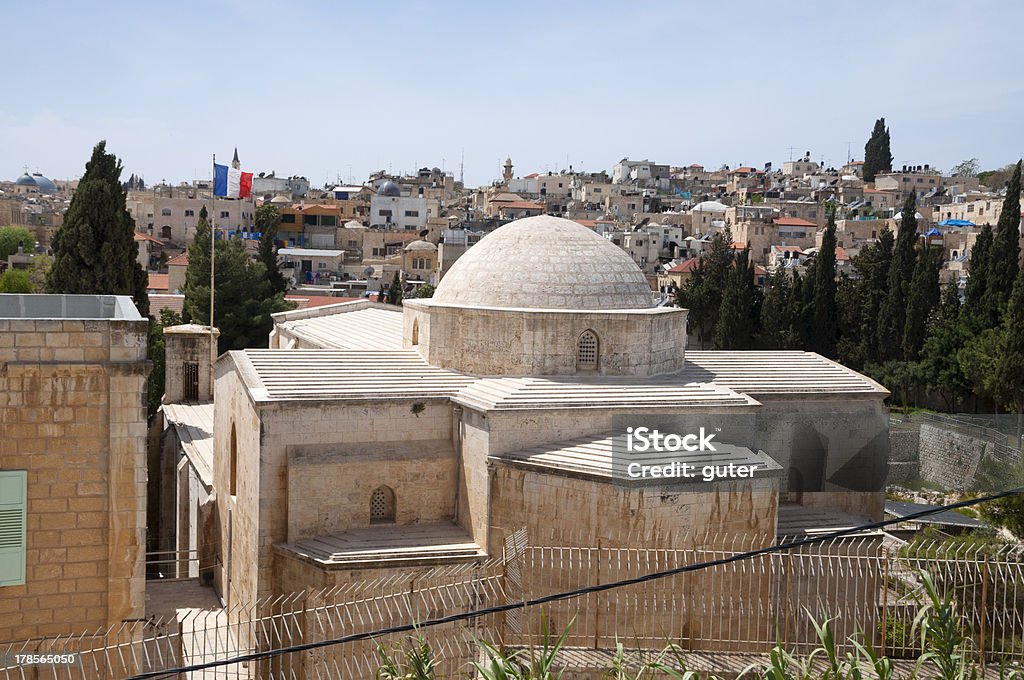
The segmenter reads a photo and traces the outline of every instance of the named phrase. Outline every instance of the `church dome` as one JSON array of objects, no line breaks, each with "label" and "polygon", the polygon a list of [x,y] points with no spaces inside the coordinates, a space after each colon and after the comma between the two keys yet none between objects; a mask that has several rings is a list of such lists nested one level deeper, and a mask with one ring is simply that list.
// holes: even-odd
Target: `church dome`
[{"label": "church dome", "polygon": [[37,186],[35,179],[29,174],[26,173],[16,179],[15,184],[19,186]]},{"label": "church dome", "polygon": [[382,196],[399,197],[401,194],[399,186],[394,181],[388,180],[383,183],[378,190],[378,195]]},{"label": "church dome", "polygon": [[49,179],[38,173],[33,173],[32,178],[42,193],[49,194],[57,193],[57,189],[54,183]]},{"label": "church dome", "polygon": [[650,308],[654,306],[652,292],[644,275],[628,254],[608,240],[574,221],[545,215],[514,220],[489,234],[457,260],[438,285],[433,298],[434,303],[500,308],[613,310]]}]

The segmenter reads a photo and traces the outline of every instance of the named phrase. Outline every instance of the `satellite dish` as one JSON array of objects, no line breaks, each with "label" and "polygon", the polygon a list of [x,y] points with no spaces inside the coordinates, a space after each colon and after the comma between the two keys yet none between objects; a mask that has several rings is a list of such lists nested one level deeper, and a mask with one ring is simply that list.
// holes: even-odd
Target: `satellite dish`
[{"label": "satellite dish", "polygon": [[375,268],[371,266],[367,266],[363,271],[364,276],[367,278],[371,277],[375,272]]},{"label": "satellite dish", "polygon": [[419,232],[419,237],[424,238],[429,234],[429,230],[428,229],[424,229]]}]

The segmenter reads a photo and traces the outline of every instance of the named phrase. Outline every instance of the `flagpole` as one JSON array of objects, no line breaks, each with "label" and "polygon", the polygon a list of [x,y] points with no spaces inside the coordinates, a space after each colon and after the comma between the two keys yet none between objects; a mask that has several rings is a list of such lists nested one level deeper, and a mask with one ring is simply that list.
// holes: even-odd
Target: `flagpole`
[{"label": "flagpole", "polygon": [[210,351],[210,397],[213,401],[215,380],[214,365],[217,357],[216,340],[214,333],[214,311],[215,259],[216,208],[216,157],[213,153],[213,183],[212,187],[211,236],[210,267],[210,309],[209,313]]}]

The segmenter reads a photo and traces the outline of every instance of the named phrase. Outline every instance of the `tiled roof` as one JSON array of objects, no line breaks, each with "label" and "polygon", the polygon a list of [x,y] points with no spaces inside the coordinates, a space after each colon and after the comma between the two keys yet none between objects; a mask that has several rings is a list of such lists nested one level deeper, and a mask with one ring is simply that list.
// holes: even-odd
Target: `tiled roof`
[{"label": "tiled roof", "polygon": [[342,297],[322,296],[293,294],[291,295],[286,295],[285,299],[297,304],[297,309],[303,309],[317,307],[361,300],[362,298]]},{"label": "tiled roof", "polygon": [[498,209],[522,209],[543,210],[547,208],[542,204],[534,203],[526,201],[510,201],[508,202],[501,202]]},{"label": "tiled roof", "polygon": [[168,291],[168,274],[152,273],[148,273],[147,290]]},{"label": "tiled roof", "polygon": [[774,218],[774,221],[777,226],[792,226],[817,227],[816,223],[801,218],[793,217],[785,217],[781,216]]},{"label": "tiled roof", "polygon": [[149,294],[148,298],[150,306],[150,312],[155,318],[159,319],[160,311],[164,309],[168,309],[181,315],[183,309],[184,295],[176,294]]},{"label": "tiled roof", "polygon": [[168,260],[168,265],[175,265],[188,266],[188,256],[186,251]]},{"label": "tiled roof", "polygon": [[699,264],[699,257],[693,257],[672,267],[668,271],[668,273],[690,273],[694,271]]}]

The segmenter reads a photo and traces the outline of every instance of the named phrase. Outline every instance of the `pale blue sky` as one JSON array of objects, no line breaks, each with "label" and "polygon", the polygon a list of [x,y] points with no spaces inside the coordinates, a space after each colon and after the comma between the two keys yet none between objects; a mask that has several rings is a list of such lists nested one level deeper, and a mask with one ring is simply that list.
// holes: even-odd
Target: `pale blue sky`
[{"label": "pale blue sky", "polygon": [[1019,46],[1024,3],[988,1],[704,2],[277,2],[265,0],[153,3],[138,0],[130,3],[30,3],[5,3],[3,10],[4,97],[0,98],[0,178],[14,179],[26,165],[55,179],[80,176],[92,145],[102,137],[123,160],[126,174],[137,171],[149,182],[207,176],[211,153],[227,159],[237,145],[245,170],[307,175],[316,185],[381,169],[412,171],[418,166],[442,166],[457,173],[463,147],[467,184],[485,184],[498,176],[504,156],[511,154],[518,174],[561,169],[567,161],[580,170],[608,169],[623,156],[681,165],[697,162],[710,167],[786,161],[790,146],[836,165],[846,159],[848,141],[858,160],[876,116],[886,116],[896,163],[933,164],[945,170],[964,158],[979,157],[983,167],[1003,166],[1024,154],[1024,81]]}]

